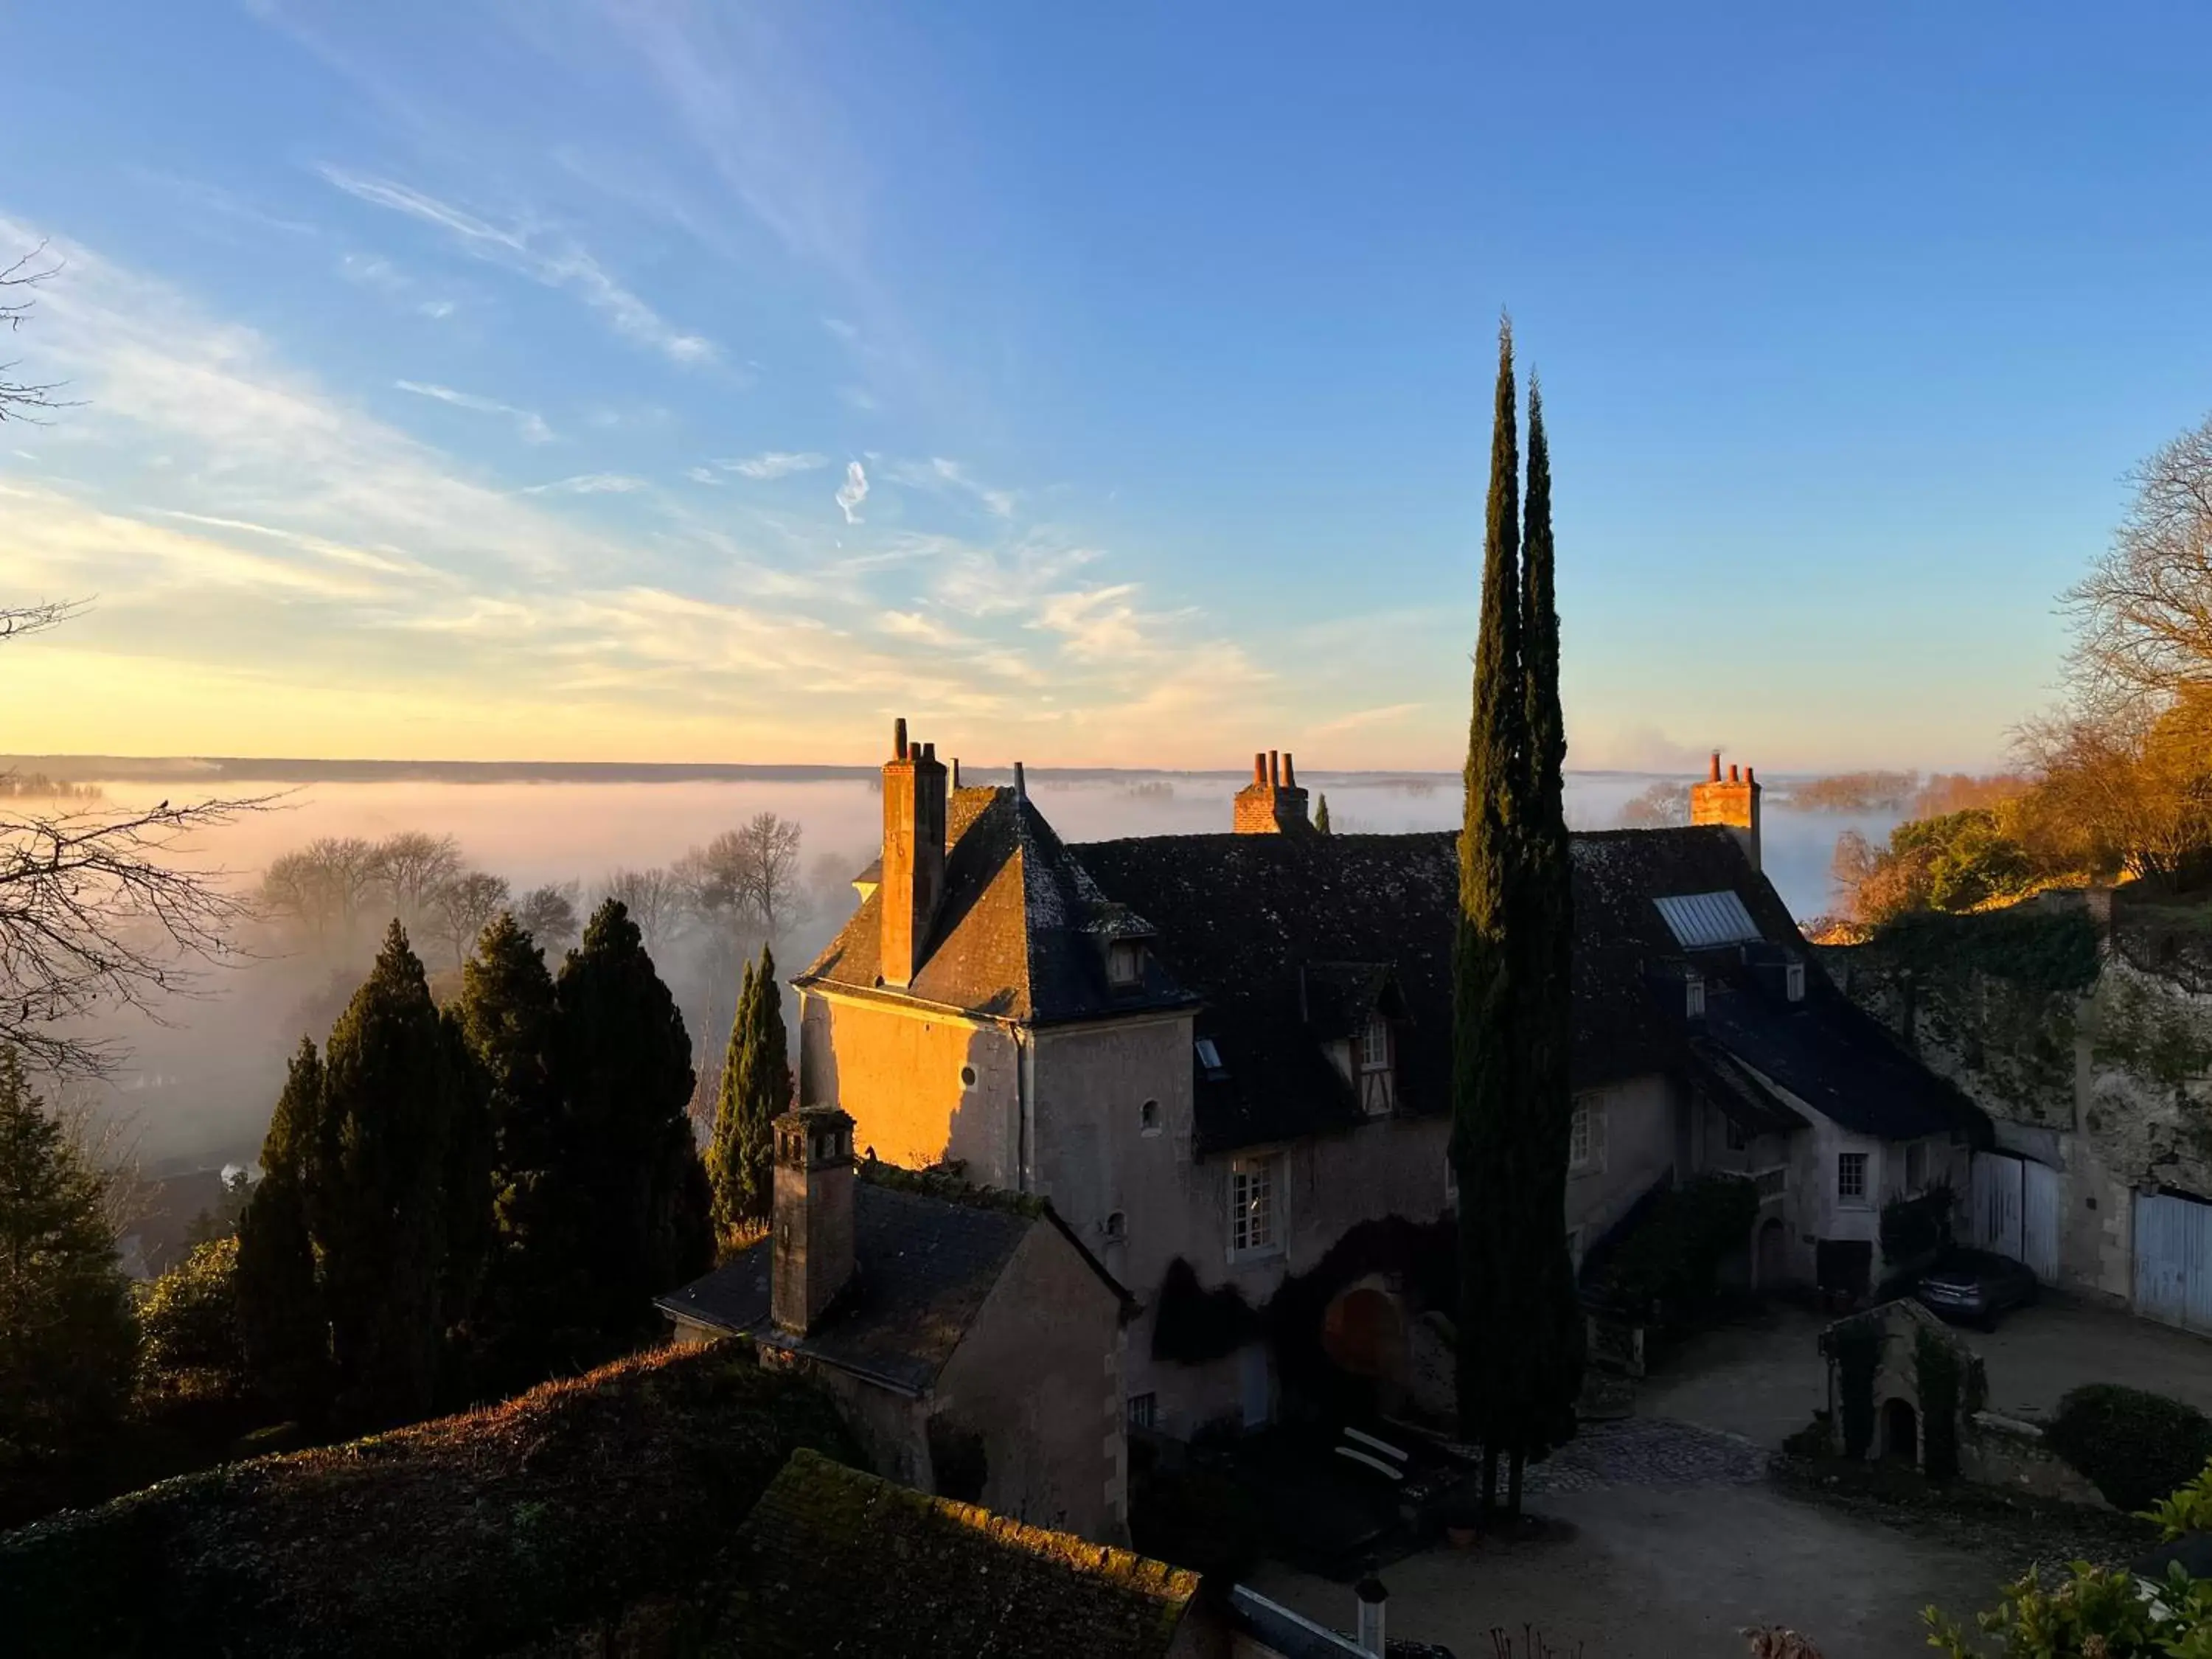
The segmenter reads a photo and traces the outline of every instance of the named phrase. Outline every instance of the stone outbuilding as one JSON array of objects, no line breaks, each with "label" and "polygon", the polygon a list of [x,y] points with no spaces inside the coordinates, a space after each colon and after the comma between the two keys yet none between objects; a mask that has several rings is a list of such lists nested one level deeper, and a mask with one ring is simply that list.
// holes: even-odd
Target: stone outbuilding
[{"label": "stone outbuilding", "polygon": [[789,1112],[776,1121],[772,1235],[704,1277],[658,1300],[681,1343],[743,1335],[759,1346],[764,1363],[803,1366],[834,1391],[878,1471],[920,1490],[976,1503],[1022,1522],[1115,1542],[1127,1538],[1127,1452],[1120,1364],[1128,1295],[1042,1200],[966,1187],[957,1181],[854,1163],[851,1120],[833,1107]]},{"label": "stone outbuilding", "polygon": [[[1949,1414],[1953,1445],[1961,1443],[1986,1392],[1979,1357],[1947,1323],[1917,1301],[1899,1297],[1831,1323],[1820,1334],[1820,1350],[1827,1364],[1827,1413],[1841,1447],[1851,1364],[1846,1352],[1855,1340],[1872,1337],[1872,1434],[1866,1456],[1926,1469],[1930,1405]],[[1948,1404],[1923,1398],[1923,1342],[1935,1344],[1948,1358],[1954,1382]]]}]

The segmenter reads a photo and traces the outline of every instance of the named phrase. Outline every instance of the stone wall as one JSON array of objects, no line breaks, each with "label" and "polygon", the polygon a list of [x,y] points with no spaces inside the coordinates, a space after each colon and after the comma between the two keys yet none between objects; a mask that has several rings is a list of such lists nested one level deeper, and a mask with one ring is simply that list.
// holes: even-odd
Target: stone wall
[{"label": "stone wall", "polygon": [[1960,1472],[1965,1478],[1979,1484],[2093,1507],[2111,1508],[2092,1483],[2047,1447],[2039,1425],[1984,1412],[1973,1414],[1960,1445]]}]

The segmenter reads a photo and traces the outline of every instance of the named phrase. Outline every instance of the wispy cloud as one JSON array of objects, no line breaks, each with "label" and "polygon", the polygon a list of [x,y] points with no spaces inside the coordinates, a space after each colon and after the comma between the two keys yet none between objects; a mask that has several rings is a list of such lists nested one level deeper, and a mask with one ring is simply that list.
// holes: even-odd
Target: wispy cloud
[{"label": "wispy cloud", "polygon": [[132,175],[206,216],[241,222],[294,235],[311,236],[316,234],[315,226],[270,210],[227,188],[203,180],[190,179],[153,169],[133,167],[129,170]]},{"label": "wispy cloud", "polygon": [[719,355],[711,341],[672,325],[650,305],[607,272],[587,250],[567,237],[527,223],[501,225],[467,210],[395,182],[324,164],[319,170],[328,182],[356,199],[412,218],[441,230],[473,257],[511,269],[547,287],[569,292],[608,317],[616,331],[682,364],[709,362]]},{"label": "wispy cloud", "polygon": [[986,485],[971,476],[960,463],[944,458],[934,458],[925,463],[901,463],[891,470],[890,476],[897,483],[925,489],[939,490],[949,487],[971,495],[991,515],[1006,520],[1013,516],[1017,501],[1012,492]]},{"label": "wispy cloud", "polygon": [[1315,734],[1334,734],[1395,722],[1421,710],[1426,705],[1418,702],[1401,702],[1359,710],[1314,726],[1311,729]]},{"label": "wispy cloud", "polygon": [[840,318],[826,316],[821,319],[823,327],[836,337],[849,344],[856,343],[860,337],[860,331],[856,325]]},{"label": "wispy cloud", "polygon": [[[821,469],[830,464],[828,456],[818,453],[770,451],[747,458],[718,463],[723,469],[750,479],[759,481],[773,480],[799,472]],[[860,493],[866,494],[865,481]]]},{"label": "wispy cloud", "polygon": [[471,394],[436,384],[402,380],[393,383],[400,390],[471,411],[503,416],[514,420],[518,434],[526,442],[541,443],[553,441],[554,433],[538,413],[486,397]]},{"label": "wispy cloud", "polygon": [[567,494],[571,495],[627,494],[641,491],[647,488],[647,481],[632,476],[605,472],[596,472],[576,475],[524,488],[521,493],[525,495]]},{"label": "wispy cloud", "polygon": [[860,461],[854,460],[848,463],[844,483],[836,492],[835,499],[842,511],[847,525],[856,525],[861,522],[858,509],[869,494],[869,483]]}]

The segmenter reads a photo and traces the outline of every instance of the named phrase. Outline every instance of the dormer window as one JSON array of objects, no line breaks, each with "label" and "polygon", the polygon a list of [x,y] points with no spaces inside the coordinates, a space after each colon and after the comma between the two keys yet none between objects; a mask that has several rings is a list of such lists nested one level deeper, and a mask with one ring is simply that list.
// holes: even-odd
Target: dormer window
[{"label": "dormer window", "polygon": [[1785,995],[1788,1001],[1795,1003],[1803,1000],[1805,994],[1805,963],[1794,961],[1786,964],[1784,975]]},{"label": "dormer window", "polygon": [[1705,986],[1703,975],[1692,973],[1685,977],[1685,1010],[1686,1017],[1692,1019],[1704,1018],[1706,1009]]},{"label": "dormer window", "polygon": [[1144,975],[1144,945],[1139,940],[1115,940],[1109,945],[1107,962],[1109,986],[1116,990],[1133,988],[1141,984]]},{"label": "dormer window", "polygon": [[1370,1018],[1363,1030],[1360,1040],[1360,1069],[1366,1073],[1387,1070],[1390,1063],[1390,1046],[1389,1024],[1382,1017],[1378,1015]]}]

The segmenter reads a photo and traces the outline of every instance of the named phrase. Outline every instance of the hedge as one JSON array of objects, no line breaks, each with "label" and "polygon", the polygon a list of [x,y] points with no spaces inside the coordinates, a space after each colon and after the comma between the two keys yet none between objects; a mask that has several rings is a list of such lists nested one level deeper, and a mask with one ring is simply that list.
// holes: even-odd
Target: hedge
[{"label": "hedge", "polygon": [[1958,1430],[1966,1367],[1954,1342],[1939,1332],[1923,1327],[1916,1334],[1914,1363],[1922,1428],[1923,1473],[1932,1480],[1950,1480],[1959,1474]]},{"label": "hedge", "polygon": [[2046,1443],[2092,1483],[2114,1507],[2127,1514],[2142,1510],[2189,1483],[2212,1457],[2212,1420],[2186,1403],[2150,1392],[2112,1384],[2091,1384],[2065,1395],[2045,1432]]},{"label": "hedge", "polygon": [[499,1406],[329,1448],[262,1459],[172,1480],[92,1510],[64,1514],[0,1538],[0,1644],[9,1655],[223,1653],[240,1656],[343,1650],[365,1655],[501,1651],[619,1615],[642,1599],[692,1591],[792,1450],[805,1445],[854,1463],[861,1460],[826,1391],[788,1371],[764,1370],[750,1344],[734,1341],[656,1352],[538,1389]]},{"label": "hedge", "polygon": [[1837,1364],[1838,1411],[1844,1456],[1856,1460],[1865,1458],[1872,1446],[1875,1423],[1874,1382],[1879,1364],[1883,1332],[1874,1320],[1863,1316],[1834,1326],[1829,1334],[1830,1352]]}]

